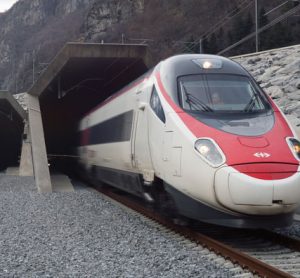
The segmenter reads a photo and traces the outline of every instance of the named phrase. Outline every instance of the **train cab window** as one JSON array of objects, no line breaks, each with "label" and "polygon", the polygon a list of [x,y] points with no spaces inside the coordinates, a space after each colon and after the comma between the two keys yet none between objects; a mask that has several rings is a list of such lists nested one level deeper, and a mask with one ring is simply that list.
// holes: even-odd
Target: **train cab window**
[{"label": "train cab window", "polygon": [[265,93],[260,89],[256,83],[246,76],[226,74],[204,74],[198,75],[183,76],[178,78],[178,89],[180,102],[183,109],[194,118],[209,126],[229,133],[246,136],[259,136],[272,129],[275,121],[272,108]]},{"label": "train cab window", "polygon": [[244,76],[215,74],[209,74],[205,75],[198,75],[179,77],[179,88],[182,108],[186,110],[198,112],[231,113],[248,113],[263,112],[271,108],[266,98],[250,80],[248,77]]},{"label": "train cab window", "polygon": [[164,124],[166,120],[164,111],[156,89],[154,85],[153,88],[150,100],[150,105],[152,109],[159,119],[160,119]]}]

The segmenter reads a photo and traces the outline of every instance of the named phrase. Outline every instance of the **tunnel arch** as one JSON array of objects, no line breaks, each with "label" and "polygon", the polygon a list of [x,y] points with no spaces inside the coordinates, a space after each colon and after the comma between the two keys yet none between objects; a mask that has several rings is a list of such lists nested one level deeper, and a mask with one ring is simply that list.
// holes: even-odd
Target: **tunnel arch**
[{"label": "tunnel arch", "polygon": [[32,151],[35,180],[40,191],[51,191],[51,184],[48,164],[59,164],[59,157],[72,157],[76,140],[77,124],[84,114],[111,95],[147,71],[151,64],[147,46],[143,45],[109,44],[81,43],[68,43],[58,54],[30,90],[28,101],[30,135],[32,140]]}]

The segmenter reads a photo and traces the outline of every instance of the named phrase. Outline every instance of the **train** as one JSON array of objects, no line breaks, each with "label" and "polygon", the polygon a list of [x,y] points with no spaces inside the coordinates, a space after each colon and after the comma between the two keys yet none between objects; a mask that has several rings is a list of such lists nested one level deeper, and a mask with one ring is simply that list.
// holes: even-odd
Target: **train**
[{"label": "train", "polygon": [[300,202],[300,176],[299,172],[300,144],[294,131],[280,110],[254,79],[241,65],[230,59],[220,56],[204,54],[181,54],[165,59],[139,78],[132,82],[87,113],[80,121],[78,131],[81,142],[77,148],[81,170],[93,180],[107,184],[142,198],[150,203],[154,203],[164,211],[181,216],[192,221],[200,221],[219,225],[242,228],[284,227],[293,223],[293,216]]}]

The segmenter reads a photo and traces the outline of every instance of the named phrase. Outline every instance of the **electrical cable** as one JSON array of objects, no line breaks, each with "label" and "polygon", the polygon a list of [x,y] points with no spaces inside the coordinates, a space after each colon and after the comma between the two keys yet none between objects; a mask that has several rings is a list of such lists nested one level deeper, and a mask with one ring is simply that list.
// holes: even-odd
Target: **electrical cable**
[{"label": "electrical cable", "polygon": [[[226,24],[231,20],[248,8],[253,4],[253,1],[249,2],[249,0],[245,0],[236,8],[233,10],[227,13],[223,18],[223,19],[218,22],[207,31],[200,36],[203,40],[207,38],[217,30]],[[191,42],[175,41],[176,44],[177,42],[186,44],[189,43],[190,45],[194,45],[200,43],[198,42]],[[180,50],[180,52],[182,52],[186,50],[188,50],[188,46],[184,45]]]},{"label": "electrical cable", "polygon": [[208,37],[217,30],[223,26],[230,20],[231,20],[235,17],[241,13],[246,9],[250,7],[253,3],[252,1],[248,3],[249,0],[245,0],[242,4],[247,2],[247,4],[241,8],[239,7],[234,10],[234,11],[238,11],[235,13],[233,15],[231,11],[228,15],[225,15],[225,20],[224,22],[224,18],[218,22],[207,31],[204,34],[200,37],[204,39]]},{"label": "electrical cable", "polygon": [[[300,10],[300,5],[297,6],[291,9],[282,15],[272,21],[264,26],[258,29],[257,33],[259,34],[264,31],[268,29],[278,23],[282,21],[294,13]],[[256,32],[252,32],[252,33],[248,35],[242,39],[226,48],[216,54],[220,55],[228,51],[246,41],[250,39],[255,36],[256,36]]]}]

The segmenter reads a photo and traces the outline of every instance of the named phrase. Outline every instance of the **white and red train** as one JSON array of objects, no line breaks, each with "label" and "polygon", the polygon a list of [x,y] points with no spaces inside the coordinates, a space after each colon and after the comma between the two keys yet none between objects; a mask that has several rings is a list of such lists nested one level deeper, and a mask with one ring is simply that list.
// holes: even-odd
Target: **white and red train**
[{"label": "white and red train", "polygon": [[102,103],[86,115],[80,123],[81,144],[78,148],[81,166],[90,177],[160,204],[164,207],[164,202],[173,204],[178,213],[189,218],[224,225],[242,227],[284,226],[292,222],[293,215],[300,201],[300,175],[299,171],[300,151],[300,144],[285,118],[276,105],[256,83],[249,73],[237,63],[221,56],[188,54],[175,56],[162,61],[153,69]]}]

